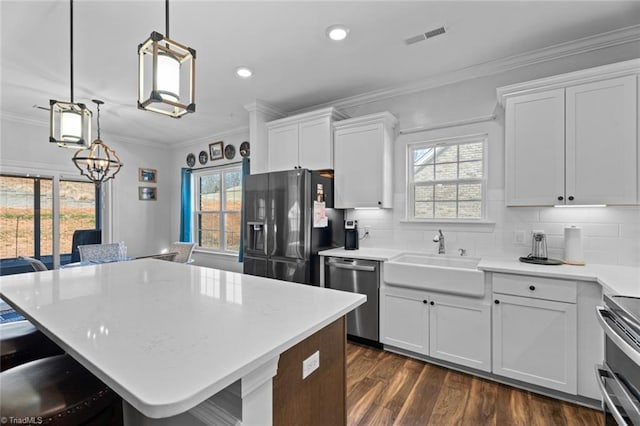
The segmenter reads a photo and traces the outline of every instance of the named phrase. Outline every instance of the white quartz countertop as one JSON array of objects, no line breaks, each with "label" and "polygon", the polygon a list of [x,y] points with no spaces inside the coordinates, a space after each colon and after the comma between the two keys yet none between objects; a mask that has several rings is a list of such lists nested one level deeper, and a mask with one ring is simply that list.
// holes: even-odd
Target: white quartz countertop
[{"label": "white quartz countertop", "polygon": [[215,394],[261,365],[347,313],[365,301],[362,295],[153,259],[131,261],[0,277],[0,296],[24,315],[87,368],[144,415],[155,418],[166,417],[185,412]]},{"label": "white quartz countertop", "polygon": [[320,251],[318,254],[322,256],[327,256],[358,259],[369,260],[386,261],[403,253],[405,250],[366,247],[368,248],[361,248],[357,250],[346,250],[343,248],[337,248]]},{"label": "white quartz countertop", "polygon": [[502,258],[482,258],[477,269],[489,272],[493,272],[540,276],[545,277],[589,281],[595,281],[602,285],[606,294],[640,297],[640,267],[635,267],[612,265],[588,264],[584,266],[562,265],[539,265],[523,263],[516,259]]}]

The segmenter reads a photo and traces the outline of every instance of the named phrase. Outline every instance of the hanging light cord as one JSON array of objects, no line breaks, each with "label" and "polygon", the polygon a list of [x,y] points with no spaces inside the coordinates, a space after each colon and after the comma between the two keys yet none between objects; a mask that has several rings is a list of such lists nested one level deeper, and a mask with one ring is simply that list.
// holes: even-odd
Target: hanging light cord
[{"label": "hanging light cord", "polygon": [[166,0],[165,5],[165,12],[166,30],[166,38],[170,38],[169,31],[169,0]]},{"label": "hanging light cord", "polygon": [[70,0],[70,100],[72,104],[74,101],[74,88],[73,57],[73,0]]},{"label": "hanging light cord", "polygon": [[96,102],[97,106],[97,139],[100,140],[101,140],[100,131],[100,103]]}]

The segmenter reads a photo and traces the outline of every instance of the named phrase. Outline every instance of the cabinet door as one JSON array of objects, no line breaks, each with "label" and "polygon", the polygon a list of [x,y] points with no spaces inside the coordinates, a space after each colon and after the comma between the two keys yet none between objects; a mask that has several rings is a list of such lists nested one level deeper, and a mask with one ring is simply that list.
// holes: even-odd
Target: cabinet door
[{"label": "cabinet door", "polygon": [[565,202],[557,197],[564,197],[564,169],[565,165],[564,150],[564,89],[557,89],[508,99],[506,106],[505,141],[506,169],[505,175],[506,201],[507,206],[530,205],[551,205]]},{"label": "cabinet door", "polygon": [[299,123],[299,163],[301,167],[313,170],[333,169],[333,143],[331,123],[329,116]]},{"label": "cabinet door", "polygon": [[382,163],[384,136],[384,130],[382,122],[363,126],[337,130],[335,134],[335,208],[380,207],[382,204],[382,182],[383,176]]},{"label": "cabinet door", "polygon": [[566,104],[567,108],[566,121],[566,194],[569,200],[566,204],[636,204],[637,184],[637,144],[636,129],[638,118],[636,100],[636,76],[628,76],[566,88]]},{"label": "cabinet door", "polygon": [[268,155],[269,171],[274,171],[291,170],[299,165],[298,156],[298,124],[296,123],[290,125],[268,129]]},{"label": "cabinet door", "polygon": [[493,296],[499,303],[493,305],[493,373],[525,382],[573,394],[577,394],[577,348],[576,305],[566,303],[497,294]]},{"label": "cabinet door", "polygon": [[383,296],[381,314],[381,342],[384,344],[426,355],[428,354],[428,307],[426,299],[419,299],[400,294],[390,293],[384,293]]},{"label": "cabinet door", "polygon": [[491,368],[491,306],[473,302],[436,297],[430,303],[430,315],[429,353],[431,357],[490,372]]}]

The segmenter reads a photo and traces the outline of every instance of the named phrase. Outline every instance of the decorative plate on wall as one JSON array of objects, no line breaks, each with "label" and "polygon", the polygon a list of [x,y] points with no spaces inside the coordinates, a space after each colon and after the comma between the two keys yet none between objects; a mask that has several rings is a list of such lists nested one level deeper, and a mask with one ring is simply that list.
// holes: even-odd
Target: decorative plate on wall
[{"label": "decorative plate on wall", "polygon": [[196,159],[194,154],[193,153],[189,153],[186,158],[186,162],[189,167],[194,167],[196,162]]},{"label": "decorative plate on wall", "polygon": [[226,159],[230,160],[234,158],[235,154],[235,147],[232,145],[229,144],[225,146],[224,153]]},{"label": "decorative plate on wall", "polygon": [[199,161],[201,165],[205,165],[207,163],[208,159],[209,156],[207,152],[203,150],[199,154]]},{"label": "decorative plate on wall", "polygon": [[241,143],[240,147],[239,152],[242,157],[248,157],[250,154],[250,143],[247,141],[245,141]]}]

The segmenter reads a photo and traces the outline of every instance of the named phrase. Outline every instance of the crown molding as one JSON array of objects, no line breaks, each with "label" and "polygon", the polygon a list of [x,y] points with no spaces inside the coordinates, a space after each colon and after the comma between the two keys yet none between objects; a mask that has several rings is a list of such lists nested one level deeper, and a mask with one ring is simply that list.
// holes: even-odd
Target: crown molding
[{"label": "crown molding", "polygon": [[304,108],[291,112],[291,114],[297,114],[331,106],[342,109],[350,108],[394,97],[416,93],[430,89],[477,78],[498,74],[512,70],[588,52],[625,44],[640,41],[640,25],[636,25],[555,45],[496,60],[485,62],[468,67],[436,75],[420,81],[400,86],[381,89]]},{"label": "crown molding", "polygon": [[256,99],[254,102],[244,105],[244,108],[249,112],[258,112],[268,114],[274,117],[285,117],[287,114],[275,106],[261,100]]},{"label": "crown molding", "polygon": [[223,139],[232,136],[243,134],[249,135],[249,127],[247,126],[240,127],[217,133],[203,137],[201,137],[181,142],[177,144],[171,145],[170,149],[180,149],[188,146],[200,144],[204,143],[207,144],[214,140]]}]

